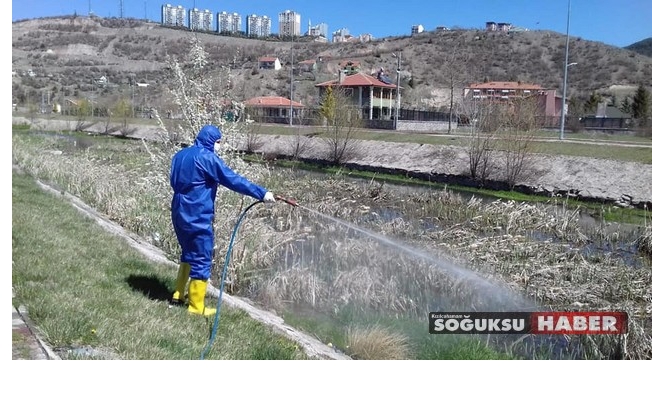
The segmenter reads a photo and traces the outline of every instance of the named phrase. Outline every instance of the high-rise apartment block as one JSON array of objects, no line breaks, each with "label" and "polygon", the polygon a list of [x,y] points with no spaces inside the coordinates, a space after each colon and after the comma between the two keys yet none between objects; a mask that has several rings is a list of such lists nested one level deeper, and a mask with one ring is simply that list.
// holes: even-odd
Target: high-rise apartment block
[{"label": "high-rise apartment block", "polygon": [[228,13],[222,10],[217,16],[217,32],[222,33],[237,33],[242,31],[242,23],[241,16],[237,13]]},{"label": "high-rise apartment block", "polygon": [[267,37],[271,35],[271,19],[267,16],[259,16],[255,14],[246,16],[246,32],[247,36],[254,37]]},{"label": "high-rise apartment block", "polygon": [[290,36],[294,37],[297,36],[301,36],[301,31],[300,14],[290,10],[286,10],[286,11],[279,13],[279,37],[286,37]]},{"label": "high-rise apartment block", "polygon": [[173,6],[169,4],[162,5],[162,25],[181,26],[185,26],[186,15],[186,11],[184,7],[180,6]]},{"label": "high-rise apartment block", "polygon": [[188,26],[191,30],[198,31],[208,31],[212,30],[213,22],[213,13],[209,10],[200,10],[195,8],[190,10],[188,17]]}]

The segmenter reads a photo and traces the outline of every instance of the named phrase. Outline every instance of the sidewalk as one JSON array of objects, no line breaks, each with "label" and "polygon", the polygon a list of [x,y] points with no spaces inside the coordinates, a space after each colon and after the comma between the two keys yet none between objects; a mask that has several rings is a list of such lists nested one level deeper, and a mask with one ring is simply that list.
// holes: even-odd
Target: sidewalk
[{"label": "sidewalk", "polygon": [[19,306],[18,309],[12,305],[12,360],[60,360],[60,357],[41,340],[33,329],[26,308]]}]

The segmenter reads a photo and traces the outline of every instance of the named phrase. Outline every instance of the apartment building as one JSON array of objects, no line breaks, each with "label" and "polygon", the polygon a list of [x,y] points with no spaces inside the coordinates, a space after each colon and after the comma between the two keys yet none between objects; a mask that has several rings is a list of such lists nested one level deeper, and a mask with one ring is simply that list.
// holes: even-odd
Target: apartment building
[{"label": "apartment building", "polygon": [[227,13],[225,10],[217,14],[217,27],[216,31],[219,33],[237,33],[242,31],[242,23],[241,16],[237,13]]},{"label": "apartment building", "polygon": [[413,25],[411,28],[411,35],[415,35],[424,32],[425,29],[424,29],[423,25],[417,24],[419,25]]},{"label": "apartment building", "polygon": [[347,28],[343,28],[335,31],[332,35],[332,42],[335,43],[339,43],[351,41],[352,37],[352,36]]},{"label": "apartment building", "polygon": [[312,26],[309,20],[307,34],[308,36],[317,37],[323,37],[327,39],[328,37],[328,28],[327,24],[323,23],[318,24],[314,26]]},{"label": "apartment building", "polygon": [[506,82],[490,81],[492,82],[477,83],[473,83],[464,89],[464,96],[465,98],[469,96],[474,99],[491,100],[508,100],[515,97],[524,97],[539,93],[544,90],[540,85],[520,82]]},{"label": "apartment building", "polygon": [[271,20],[267,15],[259,16],[255,14],[251,14],[246,17],[246,32],[247,36],[252,37],[267,37],[271,35]]},{"label": "apartment building", "polygon": [[512,24],[511,23],[501,22],[497,23],[492,21],[488,21],[490,22],[486,22],[486,30],[489,31],[494,31],[507,32],[512,28]]},{"label": "apartment building", "polygon": [[186,16],[186,11],[184,7],[180,6],[173,6],[169,4],[162,5],[162,18],[161,20],[163,25],[176,26],[185,26]]},{"label": "apartment building", "polygon": [[286,11],[279,13],[279,36],[282,37],[297,36],[301,36],[301,19],[300,14],[290,10],[286,10]]},{"label": "apartment building", "polygon": [[188,14],[188,26],[191,30],[196,31],[208,31],[212,30],[213,24],[213,15],[211,11],[207,9],[204,10],[200,10],[196,8],[192,8]]},{"label": "apartment building", "polygon": [[539,114],[545,116],[556,116],[560,114],[561,106],[561,102],[556,95],[556,90],[552,89],[546,89],[537,84],[533,84],[520,82],[514,82],[490,81],[492,82],[474,83],[464,88],[463,93],[464,98],[479,101],[491,101],[504,102],[508,103],[515,99],[532,98],[536,99]]}]

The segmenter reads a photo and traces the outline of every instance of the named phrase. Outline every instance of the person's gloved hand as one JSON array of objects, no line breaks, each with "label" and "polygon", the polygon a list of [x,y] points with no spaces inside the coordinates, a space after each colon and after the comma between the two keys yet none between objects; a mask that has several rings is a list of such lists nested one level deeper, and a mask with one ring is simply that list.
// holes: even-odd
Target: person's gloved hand
[{"label": "person's gloved hand", "polygon": [[267,191],[263,199],[264,203],[271,204],[271,203],[275,203],[276,200],[274,195],[271,191]]}]

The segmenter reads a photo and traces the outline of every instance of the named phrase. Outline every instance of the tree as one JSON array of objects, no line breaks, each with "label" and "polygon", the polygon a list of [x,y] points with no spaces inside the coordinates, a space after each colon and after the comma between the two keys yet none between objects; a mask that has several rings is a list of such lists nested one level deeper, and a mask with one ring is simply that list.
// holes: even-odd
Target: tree
[{"label": "tree", "polygon": [[449,135],[452,132],[452,127],[454,104],[454,96],[455,88],[463,82],[464,70],[468,64],[470,57],[470,53],[463,53],[460,47],[460,44],[464,44],[462,39],[462,43],[456,42],[453,48],[447,53],[446,58],[441,67],[449,88],[450,92],[448,131]]},{"label": "tree", "polygon": [[[160,135],[156,141],[141,140],[152,161],[148,163],[148,170],[142,172],[142,179],[147,182],[148,190],[156,193],[157,208],[161,210],[169,209],[170,195],[169,173],[172,156],[183,144],[192,144],[201,128],[207,124],[219,126],[222,132],[220,156],[233,170],[253,181],[264,183],[269,171],[266,166],[255,163],[248,163],[243,159],[241,150],[253,142],[246,135],[249,121],[245,117],[244,104],[233,99],[231,95],[232,77],[228,68],[221,68],[211,65],[208,55],[198,38],[194,38],[190,47],[180,58],[172,57],[168,59],[168,69],[171,75],[168,80],[167,96],[174,100],[181,118],[163,121],[156,109],[153,116],[158,121]],[[223,233],[230,231],[237,218],[241,215],[243,204],[247,201],[246,197],[230,190],[224,190],[220,195],[219,202],[220,212],[216,214],[213,224],[215,231],[215,249],[227,248],[229,237]],[[236,291],[251,274],[245,276],[242,271],[248,261],[244,255],[249,253],[238,248],[245,243],[252,252],[256,251],[252,243],[256,242],[245,229],[240,240],[242,244],[235,244],[233,255],[226,279],[230,284],[226,289]],[[216,250],[213,256],[214,265],[221,265],[225,256]],[[169,213],[161,212],[159,218],[167,220],[165,225],[169,226]],[[241,117],[227,119],[227,111]],[[251,234],[256,234],[261,230],[250,230]]]},{"label": "tree", "polygon": [[361,124],[359,110],[352,105],[341,87],[335,87],[329,86],[322,100],[320,110],[320,114],[324,119],[326,123],[326,134],[323,139],[326,145],[327,149],[326,159],[336,164],[344,163],[354,156],[357,152],[358,142],[354,139],[355,135]]},{"label": "tree", "polygon": [[464,141],[468,162],[469,172],[472,179],[481,183],[485,181],[493,171],[495,167],[492,156],[495,146],[494,130],[486,128],[491,125],[488,121],[497,114],[494,113],[495,103],[466,98],[462,102],[458,103],[457,109],[458,114],[463,115],[468,118],[471,126],[471,130],[468,136]]},{"label": "tree", "polygon": [[620,107],[619,108],[623,113],[627,114],[631,114],[632,112],[631,102],[629,97],[625,97],[621,103]]},{"label": "tree", "polygon": [[81,131],[87,128],[89,125],[87,122],[89,117],[93,115],[93,106],[91,102],[87,99],[81,99],[77,104],[75,109],[76,121],[74,131]]},{"label": "tree", "polygon": [[584,106],[585,113],[589,113],[594,115],[597,111],[598,105],[602,100],[601,96],[595,92],[594,91],[586,102]]},{"label": "tree", "polygon": [[503,160],[503,168],[502,170],[505,181],[512,190],[517,182],[528,172],[528,168],[533,151],[534,141],[534,137],[533,132],[540,127],[536,117],[538,113],[538,101],[536,97],[531,97],[517,98],[513,99],[511,104],[505,109],[504,128],[500,135]]},{"label": "tree", "polygon": [[647,89],[641,84],[638,88],[634,96],[631,107],[632,111],[632,116],[638,121],[638,125],[642,127],[647,126],[650,113],[650,95]]},{"label": "tree", "polygon": [[121,123],[122,128],[126,128],[128,124],[128,119],[132,114],[132,106],[131,102],[124,98],[119,99],[114,108],[112,113]]}]

